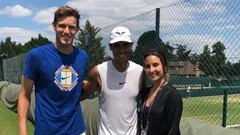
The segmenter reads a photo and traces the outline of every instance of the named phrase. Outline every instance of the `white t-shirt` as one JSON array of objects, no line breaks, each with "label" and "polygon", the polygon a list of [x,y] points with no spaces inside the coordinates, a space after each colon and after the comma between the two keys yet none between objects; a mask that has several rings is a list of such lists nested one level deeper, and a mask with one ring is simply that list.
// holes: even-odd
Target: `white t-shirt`
[{"label": "white t-shirt", "polygon": [[99,96],[100,116],[99,130],[98,133],[100,135],[135,135],[137,131],[137,103],[136,99],[139,92],[141,85],[143,67],[133,62],[129,61],[129,65],[126,71],[122,72],[117,71],[114,67],[111,61],[107,61],[97,66],[98,70],[100,74],[101,82],[102,86],[101,91]]}]

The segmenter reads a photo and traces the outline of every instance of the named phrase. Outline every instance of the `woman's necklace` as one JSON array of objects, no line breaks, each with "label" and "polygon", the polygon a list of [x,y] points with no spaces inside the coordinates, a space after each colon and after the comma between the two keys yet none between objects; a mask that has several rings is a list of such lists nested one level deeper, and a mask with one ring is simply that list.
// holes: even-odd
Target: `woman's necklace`
[{"label": "woman's necklace", "polygon": [[159,87],[156,88],[152,87],[152,89],[151,89],[146,101],[146,105],[144,106],[149,107],[151,105],[154,99],[157,94],[162,88],[162,87],[166,85],[167,81],[164,80],[159,86]]},{"label": "woman's necklace", "polygon": [[[148,130],[149,124],[150,111],[152,107],[153,103],[156,98],[156,96],[158,93],[168,82],[164,80],[163,84],[162,82],[160,86],[161,87],[159,87],[154,91],[152,92],[151,101],[150,100],[148,104],[150,105],[147,106],[147,103],[150,98],[149,98],[151,93],[150,92],[147,96],[147,99],[145,100],[143,104],[140,113],[141,111],[140,116],[140,127],[141,129],[140,134],[142,135],[146,135]],[[148,108],[147,112],[146,112],[145,117],[143,111],[145,110],[143,109],[147,107]],[[145,126],[143,126],[143,124],[145,121]],[[151,92],[153,89],[150,91]]]}]

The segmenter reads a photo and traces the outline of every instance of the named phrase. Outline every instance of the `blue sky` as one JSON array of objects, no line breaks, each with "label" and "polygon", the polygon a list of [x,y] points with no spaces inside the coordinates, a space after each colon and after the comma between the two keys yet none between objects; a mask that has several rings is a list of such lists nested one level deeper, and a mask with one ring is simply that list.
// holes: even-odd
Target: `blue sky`
[{"label": "blue sky", "polygon": [[[188,49],[190,49],[196,53],[201,53],[204,45],[209,45],[209,48],[212,48],[212,45],[218,41],[222,42],[225,46],[225,52],[228,61],[234,62],[238,62],[240,59],[240,36],[239,38],[240,33],[239,28],[240,30],[240,1],[238,0],[189,0],[189,2],[180,6],[176,6],[175,10],[175,11],[179,10],[179,14],[172,17],[168,15],[164,16],[169,19],[174,20],[175,24],[171,25],[171,31],[166,31],[164,39],[165,41],[169,41],[175,43],[179,43],[183,45],[187,45]],[[171,11],[169,9],[166,13]]]},{"label": "blue sky", "polygon": [[[24,43],[28,41],[33,37],[37,37],[39,33],[48,38],[54,42],[55,35],[52,29],[51,24],[53,18],[53,14],[57,7],[65,5],[68,5],[78,9],[81,15],[80,24],[80,28],[88,19],[95,26],[102,28],[109,25],[114,24],[122,20],[136,16],[159,7],[165,6],[175,2],[188,1],[188,2],[174,6],[165,8],[161,8],[160,36],[165,42],[169,42],[173,45],[178,43],[179,44],[185,45],[195,53],[201,53],[204,45],[210,45],[209,49],[215,42],[219,41],[223,42],[226,48],[225,52],[231,62],[240,60],[240,45],[239,40],[240,30],[240,0],[130,0],[126,1],[120,0],[1,0],[0,5],[0,41],[9,36],[11,37],[13,41]],[[133,25],[129,28],[133,33],[135,41],[145,31],[149,30],[147,26],[151,24],[147,17],[140,20],[146,22],[144,26],[136,20],[130,21]],[[108,28],[106,32],[108,34],[110,30]]]},{"label": "blue sky", "polygon": [[124,19],[134,16],[153,9],[160,6],[166,5],[173,2],[178,0],[135,0],[128,1],[116,0],[1,0],[0,9],[0,40],[4,40],[7,36],[11,37],[13,41],[24,43],[30,40],[31,37],[36,37],[40,33],[44,36],[48,37],[50,40],[54,41],[54,34],[51,28],[51,23],[53,19],[53,13],[57,7],[64,5],[69,5],[79,10],[81,15],[80,25],[82,26],[87,19],[95,26],[102,27]]}]

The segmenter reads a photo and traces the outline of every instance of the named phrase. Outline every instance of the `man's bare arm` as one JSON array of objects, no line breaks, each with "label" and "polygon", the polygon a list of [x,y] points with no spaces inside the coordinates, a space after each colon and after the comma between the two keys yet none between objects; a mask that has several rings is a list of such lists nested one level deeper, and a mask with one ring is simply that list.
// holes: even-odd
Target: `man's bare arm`
[{"label": "man's bare arm", "polygon": [[27,135],[27,114],[29,109],[30,103],[30,97],[32,89],[33,89],[34,81],[29,79],[25,77],[22,77],[22,84],[21,86],[19,95],[18,100],[19,100],[18,103],[18,110],[19,126],[19,135]]},{"label": "man's bare arm", "polygon": [[100,75],[98,70],[97,67],[98,66],[94,66],[90,71],[88,76],[88,80],[84,80],[83,83],[83,92],[81,94],[81,99],[80,99],[81,101],[89,97],[93,92],[98,90],[99,91],[100,91],[101,85]]}]

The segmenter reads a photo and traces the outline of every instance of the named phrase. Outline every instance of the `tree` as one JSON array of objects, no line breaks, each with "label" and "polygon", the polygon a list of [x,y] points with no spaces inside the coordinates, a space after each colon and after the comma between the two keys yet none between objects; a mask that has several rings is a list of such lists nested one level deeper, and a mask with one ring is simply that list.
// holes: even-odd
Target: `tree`
[{"label": "tree", "polygon": [[2,44],[3,46],[3,41],[1,41],[0,46],[0,52],[3,53],[3,49]]},{"label": "tree", "polygon": [[212,68],[211,62],[212,64],[212,59],[211,52],[208,45],[205,45],[203,49],[203,51],[199,56],[200,69],[207,75],[213,75],[213,72],[211,72],[213,67]]},{"label": "tree", "polygon": [[199,55],[196,53],[194,53],[190,55],[190,62],[195,65],[198,61],[199,63]]},{"label": "tree", "polygon": [[16,44],[16,42],[13,42],[11,39],[11,37],[7,37],[3,43],[3,40],[0,44],[0,52],[1,52],[7,55],[8,56],[4,58],[7,58],[12,57],[17,55],[22,54],[27,52],[33,48],[38,47],[36,46],[44,45],[52,42],[47,39],[48,38],[42,37],[41,33],[40,35],[39,33],[38,38],[30,38],[32,39],[23,45],[20,43]]},{"label": "tree", "polygon": [[11,39],[11,37],[7,37],[4,42],[1,43],[1,45],[2,53],[6,55],[5,59],[6,58],[12,57],[16,55],[15,50],[14,51],[16,44],[16,42],[13,42]]},{"label": "tree", "polygon": [[214,65],[215,68],[214,69],[215,74],[218,75],[224,75],[224,69],[226,61],[226,57],[224,52],[226,48],[225,47],[223,43],[219,41],[217,42],[214,44],[213,43],[212,50],[213,48],[212,53],[212,59],[214,59],[214,61],[212,61]]},{"label": "tree", "polygon": [[234,68],[234,65],[237,63],[233,64],[231,62],[227,61],[225,65],[224,63],[224,68],[223,66],[226,76],[229,77],[230,76],[239,75],[239,71],[236,69],[240,69],[238,68]]},{"label": "tree", "polygon": [[87,20],[85,24],[78,35],[76,41],[77,46],[82,49],[86,51],[88,53],[89,57],[89,63],[87,69],[87,71],[95,65],[100,63],[106,60],[105,55],[105,47],[100,45],[102,44],[101,43],[102,37],[97,36],[97,35],[101,29],[98,27],[94,27],[96,26],[91,25],[90,21]]},{"label": "tree", "polygon": [[172,58],[172,53],[174,48],[169,45],[168,43],[166,44],[163,43],[156,31],[149,31],[144,33],[143,33],[139,38],[137,42],[137,46],[134,52],[131,56],[130,59],[137,63],[141,65],[143,65],[144,54],[148,51],[151,50],[161,51],[165,57],[169,59],[168,60]]},{"label": "tree", "polygon": [[24,51],[21,53],[26,53],[27,52],[33,48],[37,47],[38,46],[45,45],[51,43],[51,41],[44,37],[40,34],[39,34],[37,38],[33,38],[32,36],[31,40],[27,42],[23,45],[23,49],[20,50]]},{"label": "tree", "polygon": [[189,56],[191,52],[191,50],[187,50],[187,47],[183,45],[177,44],[176,53],[176,60],[179,61],[186,61],[190,60],[190,56]]},{"label": "tree", "polygon": [[200,54],[199,59],[201,71],[202,69],[206,74],[207,75],[216,76],[221,76],[225,75],[230,72],[231,72],[232,67],[231,63],[226,63],[226,57],[224,52],[226,48],[222,42],[218,41],[212,45],[212,53],[208,47],[208,45],[204,46],[204,49],[202,54]]},{"label": "tree", "polygon": [[239,76],[240,74],[240,69],[239,71],[240,67],[240,59],[238,62],[233,64],[232,66],[232,70],[231,71],[233,75]]},{"label": "tree", "polygon": [[24,52],[24,48],[22,44],[20,43],[19,43],[15,46],[15,50],[14,48],[16,55],[22,54]]}]

